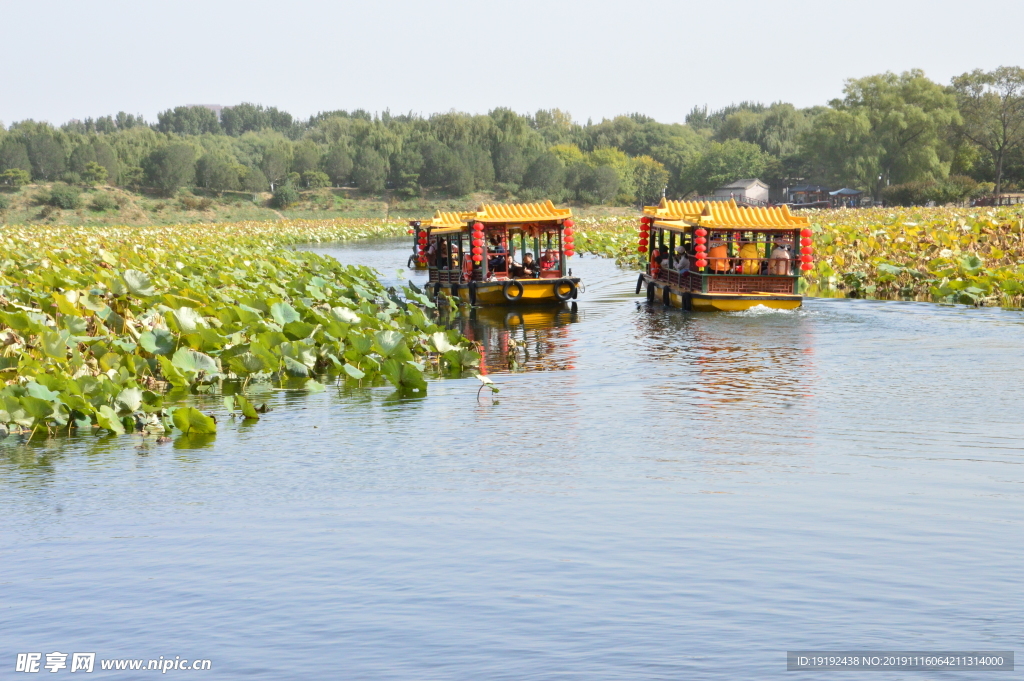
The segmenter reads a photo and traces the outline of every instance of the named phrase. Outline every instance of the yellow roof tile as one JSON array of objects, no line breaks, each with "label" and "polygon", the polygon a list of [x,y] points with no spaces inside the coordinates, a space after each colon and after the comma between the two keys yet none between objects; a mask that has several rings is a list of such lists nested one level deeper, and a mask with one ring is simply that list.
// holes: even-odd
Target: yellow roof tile
[{"label": "yellow roof tile", "polygon": [[571,217],[571,209],[565,208],[556,208],[550,200],[543,203],[501,204],[483,204],[477,212],[462,213],[464,219],[486,223],[523,222],[529,222],[567,219]]},{"label": "yellow roof tile", "polygon": [[659,221],[680,221],[710,227],[759,229],[795,229],[810,225],[808,218],[792,215],[787,206],[775,207],[739,207],[734,200],[724,201],[671,201],[663,198],[658,206],[649,206],[644,208],[644,214],[655,218]]},{"label": "yellow roof tile", "polygon": [[431,220],[422,222],[420,226],[434,230],[452,228],[460,228],[465,225],[465,220],[456,212],[436,211],[434,216]]}]

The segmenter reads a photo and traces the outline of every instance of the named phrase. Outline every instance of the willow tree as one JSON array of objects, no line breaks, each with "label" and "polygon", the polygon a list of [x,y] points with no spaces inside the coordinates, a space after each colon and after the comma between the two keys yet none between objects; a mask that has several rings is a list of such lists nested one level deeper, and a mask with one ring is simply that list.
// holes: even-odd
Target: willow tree
[{"label": "willow tree", "polygon": [[995,173],[996,197],[1001,193],[1004,163],[1009,153],[1024,146],[1024,69],[1017,67],[1000,67],[988,73],[979,69],[954,78],[952,84],[957,97],[962,123],[957,129],[962,135],[991,156]]}]

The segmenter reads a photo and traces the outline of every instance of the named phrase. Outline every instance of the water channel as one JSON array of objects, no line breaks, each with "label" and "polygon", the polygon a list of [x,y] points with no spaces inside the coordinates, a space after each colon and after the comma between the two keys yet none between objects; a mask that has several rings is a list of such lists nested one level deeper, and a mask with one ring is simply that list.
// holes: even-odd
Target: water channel
[{"label": "water channel", "polygon": [[[772,679],[785,677],[785,651],[798,649],[1023,650],[1024,422],[1020,416],[1024,375],[1024,314],[1009,311],[857,300],[809,300],[799,311],[693,314],[648,305],[632,293],[636,277],[606,260],[576,257],[572,268],[587,284],[575,311],[480,314],[461,328],[487,345],[487,366],[501,393],[478,400],[475,378],[432,380],[427,398],[396,400],[388,388],[330,388],[318,394],[261,388],[274,410],[253,426],[226,419],[218,397],[203,398],[203,410],[222,414],[218,435],[200,446],[140,444],[139,438],[87,436],[27,444],[8,437],[0,448],[0,678],[9,678],[16,652],[91,651],[99,658],[211,658],[210,679]],[[409,250],[405,240],[318,248],[346,262],[369,264],[396,282]],[[99,678],[137,678],[130,673],[97,672]],[[509,372],[510,340],[518,368]],[[905,678],[879,671],[871,679]]]}]

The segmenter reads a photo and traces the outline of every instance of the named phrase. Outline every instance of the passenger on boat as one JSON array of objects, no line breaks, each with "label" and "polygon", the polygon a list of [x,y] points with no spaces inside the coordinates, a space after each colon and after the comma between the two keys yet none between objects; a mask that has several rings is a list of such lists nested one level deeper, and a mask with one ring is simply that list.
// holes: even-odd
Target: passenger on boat
[{"label": "passenger on boat", "polygon": [[743,274],[760,274],[760,257],[756,243],[751,241],[743,242],[739,250],[738,254],[741,261],[740,265]]},{"label": "passenger on boat", "polygon": [[538,263],[534,261],[532,253],[526,252],[523,257],[523,265],[513,264],[511,270],[511,276],[514,278],[537,278],[539,274],[539,268]]},{"label": "passenger on boat", "polygon": [[774,245],[769,261],[769,274],[776,275],[791,275],[791,257],[787,247],[777,242]]},{"label": "passenger on boat", "polygon": [[547,270],[556,269],[558,266],[558,260],[551,249],[547,249],[544,253],[540,260],[540,268],[543,270]]},{"label": "passenger on boat", "polygon": [[722,273],[726,272],[730,269],[727,246],[722,241],[716,241],[711,243],[711,247],[708,252],[710,269],[715,272]]},{"label": "passenger on boat", "polygon": [[491,270],[504,270],[506,267],[507,253],[506,249],[497,236],[492,237],[489,250],[494,254],[488,259],[488,268]]},{"label": "passenger on boat", "polygon": [[674,269],[680,272],[688,271],[690,266],[690,261],[685,251],[684,247],[681,245],[676,247],[676,254],[672,264]]}]

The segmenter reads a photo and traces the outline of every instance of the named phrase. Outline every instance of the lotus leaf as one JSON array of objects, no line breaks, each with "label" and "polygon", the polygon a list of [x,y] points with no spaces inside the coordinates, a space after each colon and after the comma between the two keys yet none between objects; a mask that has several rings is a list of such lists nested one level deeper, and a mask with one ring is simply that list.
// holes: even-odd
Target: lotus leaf
[{"label": "lotus leaf", "polygon": [[213,418],[192,407],[180,407],[175,409],[172,415],[172,421],[174,425],[185,434],[212,434],[216,432],[216,423]]}]

